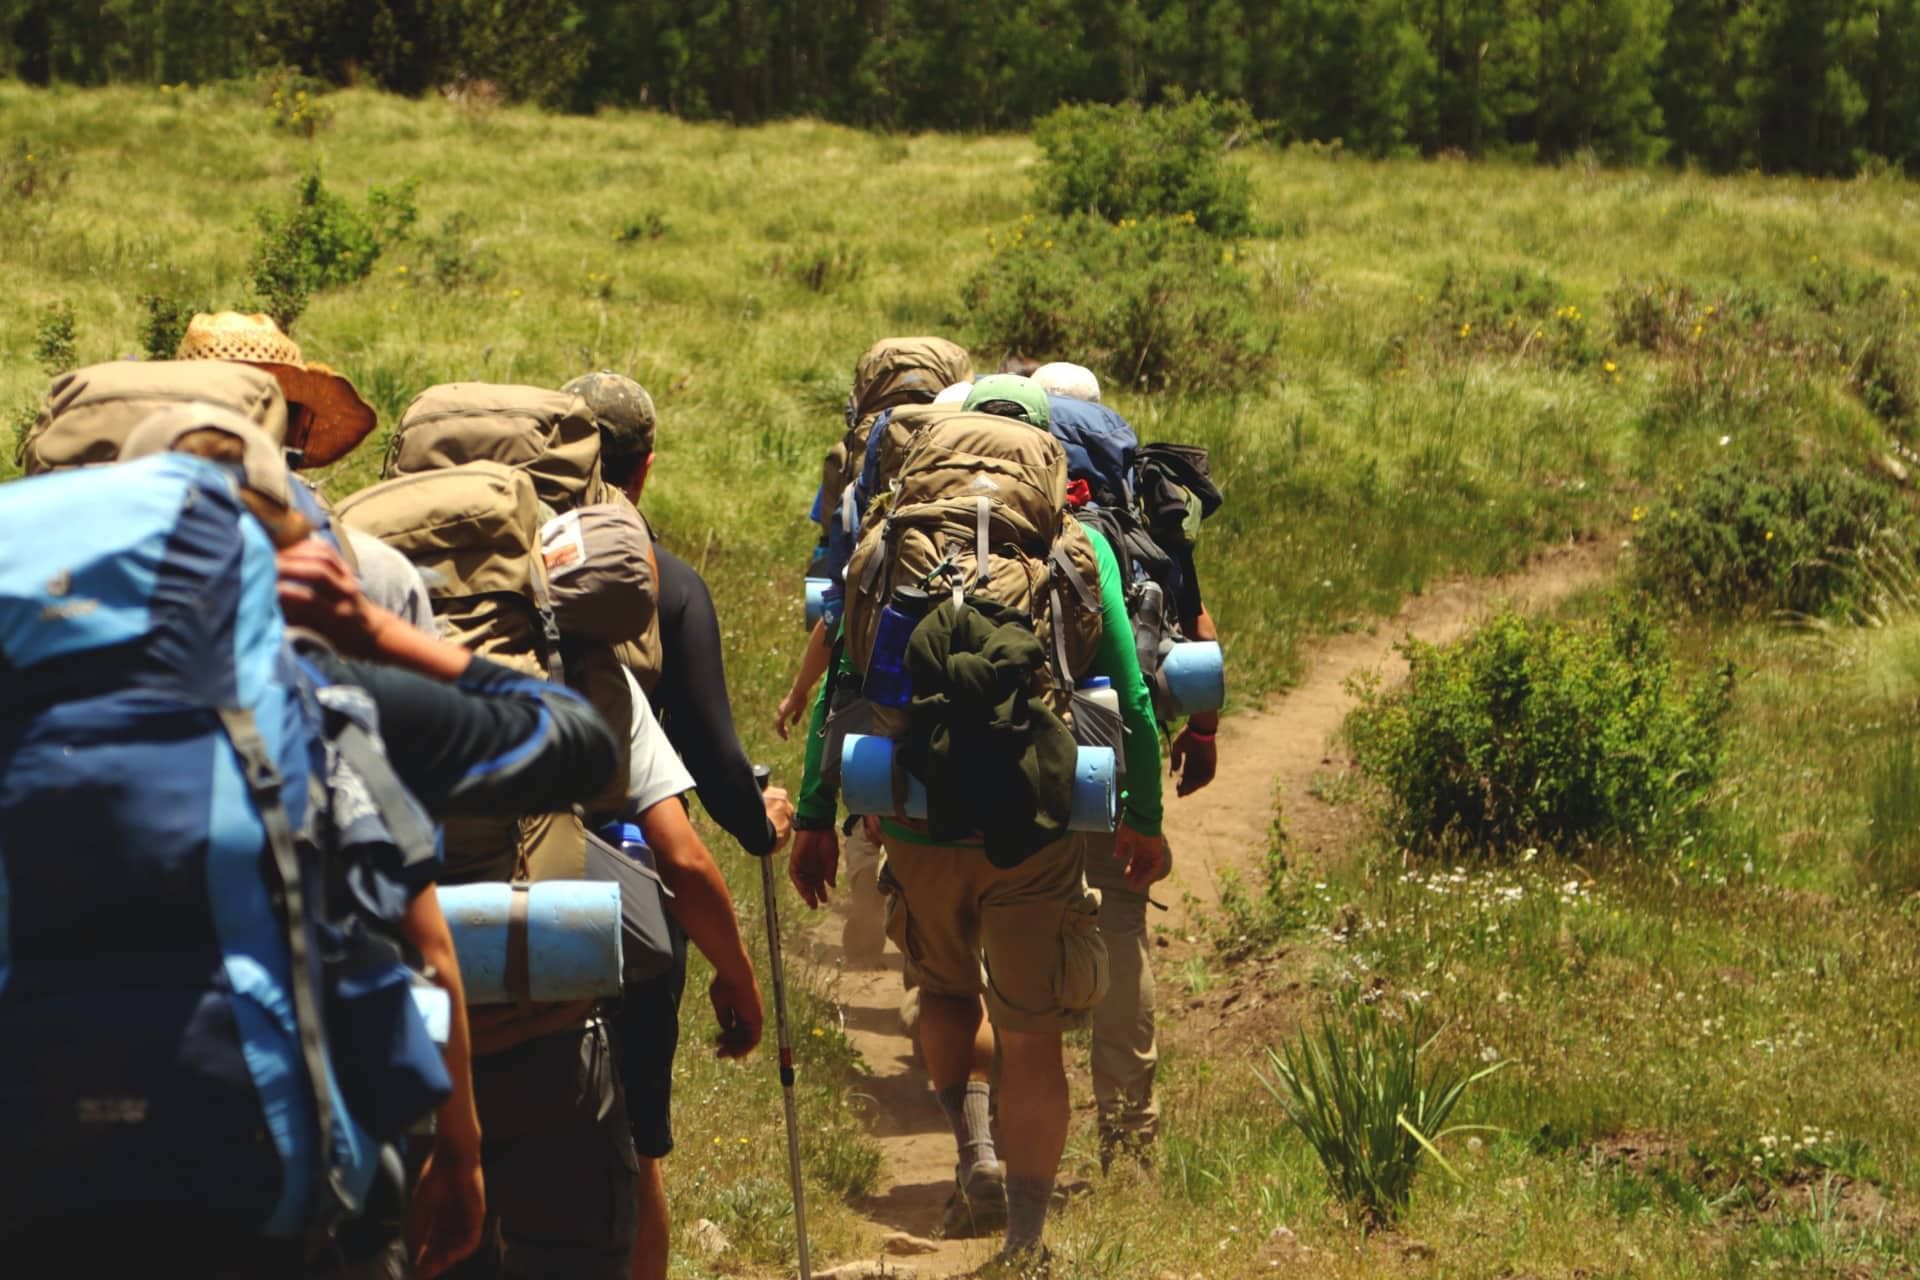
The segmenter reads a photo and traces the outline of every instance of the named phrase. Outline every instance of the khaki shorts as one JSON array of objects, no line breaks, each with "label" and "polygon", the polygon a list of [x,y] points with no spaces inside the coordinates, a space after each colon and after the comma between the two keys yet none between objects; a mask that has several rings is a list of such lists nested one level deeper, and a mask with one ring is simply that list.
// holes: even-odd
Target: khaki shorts
[{"label": "khaki shorts", "polygon": [[1069,837],[1044,848],[1013,869],[995,868],[980,848],[916,845],[888,837],[883,842],[886,855],[878,884],[887,901],[887,935],[907,958],[923,993],[966,997],[984,994],[990,1019],[1001,1030],[1036,1033],[1063,1030],[1100,1002],[1109,986],[1106,949],[1097,932],[1098,899],[1085,885],[1079,841]]}]

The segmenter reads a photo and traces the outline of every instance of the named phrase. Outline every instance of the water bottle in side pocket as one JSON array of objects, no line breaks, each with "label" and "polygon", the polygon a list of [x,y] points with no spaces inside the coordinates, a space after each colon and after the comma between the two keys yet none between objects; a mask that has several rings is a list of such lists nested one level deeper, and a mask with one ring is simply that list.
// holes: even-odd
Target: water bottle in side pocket
[{"label": "water bottle in side pocket", "polygon": [[877,621],[873,650],[869,659],[864,688],[868,700],[875,704],[898,709],[908,706],[912,695],[912,681],[906,666],[906,651],[914,629],[929,610],[931,598],[927,592],[909,586],[896,589],[890,601],[882,610]]}]

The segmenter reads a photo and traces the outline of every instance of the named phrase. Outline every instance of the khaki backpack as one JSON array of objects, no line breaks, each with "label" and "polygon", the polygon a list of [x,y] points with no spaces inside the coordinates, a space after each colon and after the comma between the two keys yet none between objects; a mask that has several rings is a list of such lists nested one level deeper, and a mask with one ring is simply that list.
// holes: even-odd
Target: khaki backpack
[{"label": "khaki backpack", "polygon": [[263,429],[276,442],[284,442],[288,415],[280,387],[270,373],[246,364],[214,360],[185,361],[113,361],[67,371],[54,379],[33,425],[23,442],[18,460],[29,476],[73,466],[114,462],[132,429],[157,409],[178,403],[207,402],[233,409]]},{"label": "khaki backpack", "polygon": [[973,377],[972,359],[964,347],[940,337],[884,338],[872,346],[857,360],[848,411],[848,429],[827,456],[823,470],[822,524],[824,528],[848,487],[858,480],[866,449],[868,436],[876,419],[887,409],[913,404],[928,404],[944,387]]},{"label": "khaki backpack", "polygon": [[600,471],[600,436],[587,403],[576,395],[529,386],[469,382],[437,385],[420,393],[408,406],[389,446],[384,475],[390,477],[423,473],[474,461],[496,462],[525,471],[533,481],[538,498],[557,513],[605,501],[606,489]]},{"label": "khaki backpack", "polygon": [[[1045,432],[1010,418],[962,411],[924,427],[914,439],[892,488],[891,506],[879,504],[847,566],[846,644],[855,667],[864,672],[872,652],[880,611],[898,587],[928,584],[931,590],[994,600],[1026,615],[1052,658],[1047,700],[1067,719],[1074,682],[1091,667],[1102,635],[1097,558],[1083,528],[1065,516],[1066,458],[1061,445]],[[889,726],[876,707],[876,725],[885,733]]]}]

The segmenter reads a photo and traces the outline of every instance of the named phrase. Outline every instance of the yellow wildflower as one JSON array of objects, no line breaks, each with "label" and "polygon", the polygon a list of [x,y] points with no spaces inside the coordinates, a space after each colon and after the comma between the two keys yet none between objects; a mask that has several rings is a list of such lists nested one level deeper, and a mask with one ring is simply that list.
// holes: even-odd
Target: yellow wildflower
[{"label": "yellow wildflower", "polygon": [[1774,535],[1773,531],[1769,530],[1765,532],[1764,539],[1765,541],[1770,542],[1774,539]]},{"label": "yellow wildflower", "polygon": [[1636,523],[1644,520],[1647,514],[1646,508],[1637,504],[1632,509],[1630,517],[1631,521]]},{"label": "yellow wildflower", "polygon": [[1603,369],[1610,374],[1616,372],[1618,367],[1615,361],[1609,359],[1603,362]]},{"label": "yellow wildflower", "polygon": [[1467,338],[1470,334],[1472,330],[1472,326],[1471,322],[1463,322],[1458,331],[1458,336],[1463,339]]}]

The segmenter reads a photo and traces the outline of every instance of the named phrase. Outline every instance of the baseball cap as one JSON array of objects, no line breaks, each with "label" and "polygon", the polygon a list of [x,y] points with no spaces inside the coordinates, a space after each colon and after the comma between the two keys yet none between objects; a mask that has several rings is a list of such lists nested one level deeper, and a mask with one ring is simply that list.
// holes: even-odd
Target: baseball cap
[{"label": "baseball cap", "polygon": [[1099,381],[1094,373],[1085,366],[1068,362],[1053,362],[1040,366],[1031,376],[1043,389],[1052,394],[1092,402],[1099,402],[1101,398]]},{"label": "baseball cap", "polygon": [[653,452],[656,426],[655,406],[650,394],[634,379],[603,369],[578,377],[559,388],[564,392],[580,396],[589,406],[602,435],[603,452],[618,458],[645,457]]},{"label": "baseball cap", "polygon": [[1014,374],[992,374],[976,380],[964,404],[964,409],[996,414],[1021,420],[1043,431],[1050,429],[1050,416],[1046,393],[1032,378]]}]

